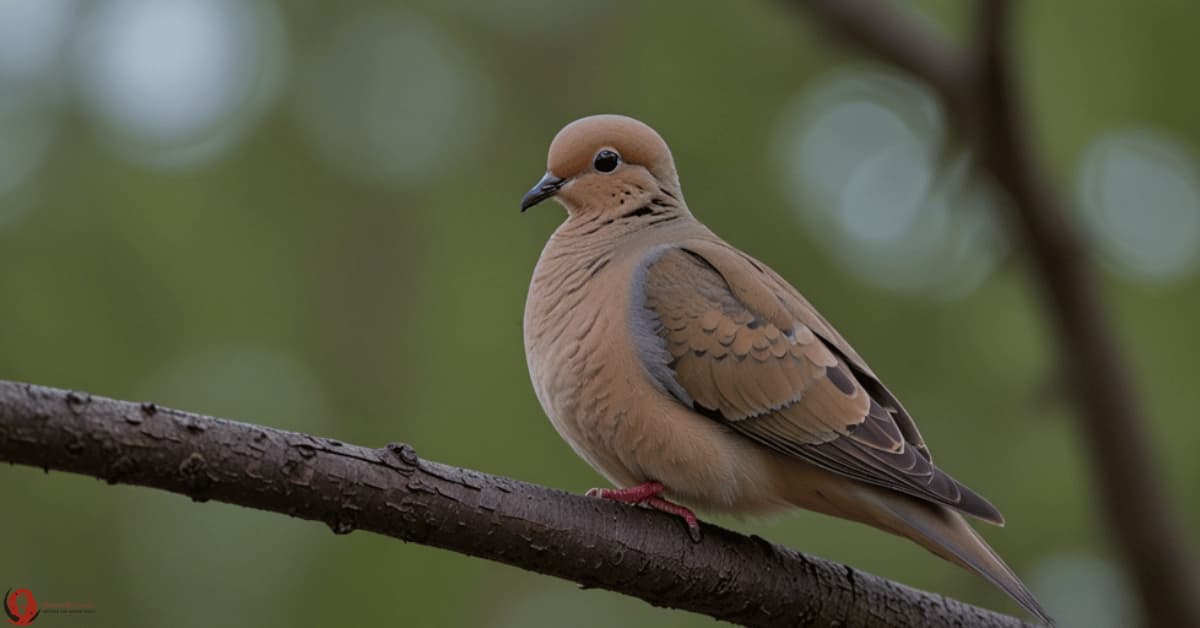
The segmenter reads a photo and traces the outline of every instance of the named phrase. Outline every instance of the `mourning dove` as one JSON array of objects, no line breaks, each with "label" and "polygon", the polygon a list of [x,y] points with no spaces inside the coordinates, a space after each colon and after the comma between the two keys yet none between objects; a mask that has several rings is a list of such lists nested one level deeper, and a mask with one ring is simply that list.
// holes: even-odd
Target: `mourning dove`
[{"label": "mourning dove", "polygon": [[863,523],[910,539],[943,558],[984,577],[1044,621],[1051,620],[1029,590],[965,520],[964,514],[1002,525],[1003,516],[992,504],[936,467],[912,417],[851,346],[797,290],[767,266],[723,241],[693,216],[685,203],[669,147],[654,129],[627,116],[601,115],[575,120],[560,131],[550,145],[545,176],[521,199],[522,211],[552,197],[567,209],[567,218],[552,234],[534,270],[523,321],[527,363],[537,398],[559,434],[617,489],[591,489],[589,495],[644,505],[679,516],[698,534],[693,508],[712,513],[762,515],[797,507]]}]

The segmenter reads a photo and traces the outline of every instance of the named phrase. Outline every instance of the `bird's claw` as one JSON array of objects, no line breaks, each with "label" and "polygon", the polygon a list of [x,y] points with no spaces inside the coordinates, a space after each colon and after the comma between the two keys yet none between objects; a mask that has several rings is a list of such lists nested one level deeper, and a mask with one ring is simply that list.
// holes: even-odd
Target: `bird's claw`
[{"label": "bird's claw", "polygon": [[656,510],[676,516],[683,520],[687,526],[689,535],[694,542],[699,543],[701,540],[701,531],[698,520],[693,512],[688,508],[658,497],[652,497],[642,502],[647,506]]},{"label": "bird's claw", "polygon": [[605,499],[633,504],[639,504],[678,517],[684,521],[687,527],[689,536],[693,542],[700,543],[702,535],[698,520],[692,511],[685,507],[674,503],[658,496],[663,490],[663,486],[656,482],[649,482],[634,487],[619,489],[591,488],[584,494],[589,497]]}]

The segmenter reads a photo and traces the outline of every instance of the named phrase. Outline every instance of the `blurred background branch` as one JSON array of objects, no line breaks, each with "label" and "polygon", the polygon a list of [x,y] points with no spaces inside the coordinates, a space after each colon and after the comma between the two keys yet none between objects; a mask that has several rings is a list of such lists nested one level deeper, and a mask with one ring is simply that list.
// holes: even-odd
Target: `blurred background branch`
[{"label": "blurred background branch", "polygon": [[973,125],[966,140],[974,144],[981,168],[1007,193],[1009,220],[1028,254],[1031,272],[1057,343],[1059,369],[1077,408],[1078,430],[1091,461],[1100,513],[1138,591],[1144,621],[1151,626],[1200,626],[1200,580],[1192,548],[1186,542],[1163,487],[1146,428],[1148,421],[1135,391],[1099,289],[1088,248],[1042,176],[1023,111],[1014,61],[1010,46],[1013,4],[1010,0],[978,0],[975,49],[966,51],[952,49],[914,20],[887,3],[875,0],[804,0],[799,3],[834,30],[871,53],[929,83],[952,115]]},{"label": "blurred background branch", "polygon": [[[185,495],[198,502],[214,500],[326,523],[336,535],[362,530],[484,558],[573,581],[587,588],[602,588],[640,598],[654,605],[687,610],[747,626],[891,626],[1009,628],[1029,625],[1020,620],[929,593],[707,524],[703,541],[694,544],[675,519],[625,505],[570,494],[506,478],[421,460],[409,445],[392,444],[383,449],[369,449],[326,438],[204,416],[161,407],[0,380],[0,461],[87,475],[109,482],[152,487]],[[413,567],[395,564],[382,569],[386,573]]]}]

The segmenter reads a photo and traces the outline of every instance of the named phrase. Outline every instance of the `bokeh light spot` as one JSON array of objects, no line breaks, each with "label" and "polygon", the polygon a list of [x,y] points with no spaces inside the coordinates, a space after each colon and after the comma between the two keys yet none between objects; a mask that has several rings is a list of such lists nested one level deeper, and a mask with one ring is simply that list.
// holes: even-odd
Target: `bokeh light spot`
[{"label": "bokeh light spot", "polygon": [[81,94],[116,149],[126,157],[143,164],[166,167],[198,164],[217,156],[239,139],[279,92],[286,59],[285,37],[276,8],[269,0],[112,0],[97,5],[87,20],[77,43],[76,65]]},{"label": "bokeh light spot", "polygon": [[916,292],[950,298],[968,294],[987,276],[1008,247],[995,223],[991,190],[971,176],[970,154],[942,155],[945,130],[941,111],[925,88],[902,77],[880,72],[851,70],[822,81],[785,114],[781,125],[778,163],[785,165],[782,175],[802,220],[821,243],[852,272],[869,282],[887,289]]},{"label": "bokeh light spot", "polygon": [[36,195],[28,184],[45,159],[57,130],[57,113],[63,90],[56,71],[63,44],[71,29],[77,5],[73,0],[1,0],[0,5],[0,227],[13,223],[15,218],[31,205],[29,199]]},{"label": "bokeh light spot", "polygon": [[[836,215],[845,231],[853,233],[866,242],[886,243],[901,238],[912,229],[924,202],[928,197],[932,171],[924,159],[914,159],[913,155],[922,155],[923,147],[914,140],[896,143],[866,158],[852,170],[840,200],[840,212]],[[879,211],[880,207],[887,207],[889,211]]]},{"label": "bokeh light spot", "polygon": [[0,4],[0,84],[22,80],[38,80],[51,70],[58,57],[64,39],[68,33],[76,3],[72,0],[2,0]]},{"label": "bokeh light spot", "polygon": [[485,127],[488,110],[484,77],[445,33],[422,18],[390,12],[360,15],[339,26],[305,69],[297,112],[300,125],[319,156],[341,173],[369,181],[425,183],[432,177],[453,175],[450,164],[473,145]]},{"label": "bokeh light spot", "polygon": [[1164,136],[1137,130],[1111,132],[1095,140],[1087,150],[1079,168],[1078,193],[1084,223],[1107,261],[1119,271],[1127,272],[1139,278],[1166,280],[1175,278],[1194,269],[1200,249],[1200,188],[1195,161],[1184,147]]}]

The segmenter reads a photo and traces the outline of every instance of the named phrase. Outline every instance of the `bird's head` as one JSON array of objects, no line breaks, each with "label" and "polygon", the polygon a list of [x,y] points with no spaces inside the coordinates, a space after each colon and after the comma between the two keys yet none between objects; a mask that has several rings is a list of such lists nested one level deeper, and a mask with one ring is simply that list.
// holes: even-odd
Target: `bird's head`
[{"label": "bird's head", "polygon": [[521,199],[522,212],[548,198],[554,197],[573,215],[613,211],[631,204],[636,204],[661,193],[673,199],[680,199],[678,178],[672,156],[666,143],[656,131],[640,121],[622,115],[595,115],[571,122],[557,134],[550,145],[545,176]]}]

